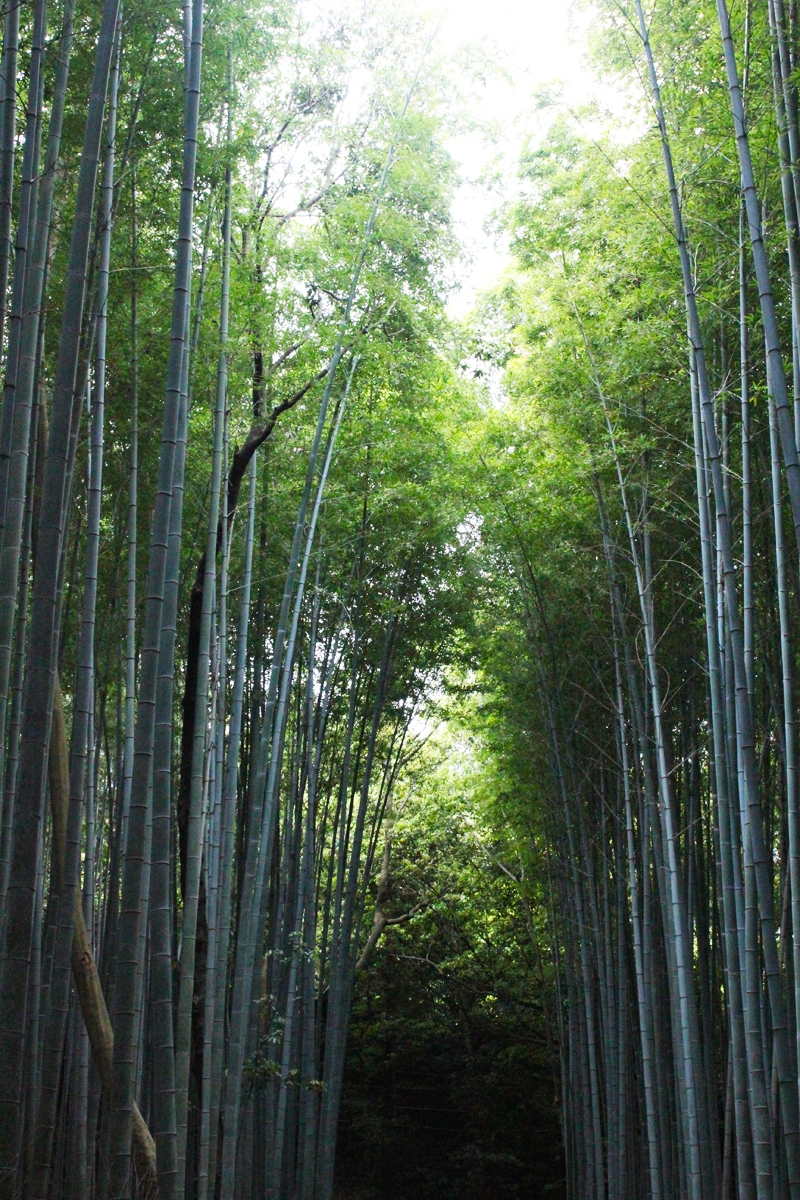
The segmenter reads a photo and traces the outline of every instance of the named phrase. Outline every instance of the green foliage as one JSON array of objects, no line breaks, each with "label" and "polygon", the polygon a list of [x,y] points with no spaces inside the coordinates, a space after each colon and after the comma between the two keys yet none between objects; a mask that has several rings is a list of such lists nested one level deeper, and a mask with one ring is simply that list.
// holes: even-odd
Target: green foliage
[{"label": "green foliage", "polygon": [[388,1193],[401,1200],[439,1196],[474,1198],[558,1195],[561,1169],[552,1034],[545,1019],[550,987],[531,937],[532,911],[519,885],[520,866],[513,847],[499,830],[498,791],[502,786],[494,761],[452,710],[446,724],[438,727],[397,786],[392,824],[392,865],[386,912],[396,918],[422,904],[413,919],[387,927],[372,965],[360,977],[352,1025],[340,1143],[339,1182],[343,1196],[366,1198]]}]

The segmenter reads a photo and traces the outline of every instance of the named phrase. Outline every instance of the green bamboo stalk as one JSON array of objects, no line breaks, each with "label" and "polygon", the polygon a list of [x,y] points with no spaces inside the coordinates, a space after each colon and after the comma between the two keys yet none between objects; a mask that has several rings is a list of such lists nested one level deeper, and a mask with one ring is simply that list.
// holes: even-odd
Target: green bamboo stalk
[{"label": "green bamboo stalk", "polygon": [[[19,41],[19,17],[21,0],[12,0],[5,11],[3,31],[2,57],[0,61],[0,161],[0,348],[4,341],[9,268],[13,250],[11,230],[16,132],[17,76]],[[38,92],[38,80],[32,80],[35,102]]]},{"label": "green bamboo stalk", "polygon": [[96,385],[93,398],[84,593],[72,727],[69,772],[69,805],[66,852],[59,898],[59,918],[48,1003],[45,1038],[47,1054],[43,1067],[37,1119],[31,1194],[37,1200],[44,1200],[48,1190],[67,1015],[75,906],[79,903],[81,831],[87,755],[94,693],[94,648],[102,489],[107,309],[111,238],[111,206],[114,178],[114,152],[119,74],[119,48],[120,24],[117,20],[116,52],[110,75],[104,178],[100,210],[101,238],[97,301]]},{"label": "green bamboo stalk", "polygon": [[[40,0],[35,9],[26,120],[26,130],[14,255],[14,272],[4,378],[2,413],[0,420],[0,597],[4,586],[9,589],[8,567],[16,569],[16,562],[3,563],[2,545],[7,517],[8,479],[11,462],[17,374],[24,295],[26,290],[28,245],[34,230],[34,215],[37,207],[39,187],[38,182],[44,84],[43,64],[46,29],[46,0]],[[6,730],[6,695],[11,655],[9,643],[7,666],[4,657],[4,649],[0,645],[0,730]],[[5,790],[3,824],[10,830],[13,790],[7,786]],[[10,642],[13,621],[0,598],[0,627],[4,629]],[[59,125],[59,77],[57,81],[51,120]],[[0,907],[5,895],[6,879],[4,871],[1,878]],[[4,839],[3,860],[7,865],[7,846]],[[71,21],[68,11],[66,29],[71,34]]]},{"label": "green bamboo stalk", "polygon": [[[788,1158],[791,1193],[800,1192],[800,1138],[798,1134],[797,1084],[791,1072],[786,1011],[776,947],[769,859],[764,842],[755,760],[752,712],[750,707],[729,520],[713,408],[690,261],[676,180],[650,45],[640,3],[636,0],[641,35],[647,55],[650,82],[660,129],[672,211],[681,264],[689,337],[695,358],[705,441],[714,495],[726,609],[735,682],[737,742],[742,764],[743,800],[749,814],[749,835],[758,899],[761,940],[775,1035],[775,1055],[781,1099],[781,1116]],[[797,455],[775,327],[768,331],[770,316],[775,317],[770,293],[766,298],[762,289],[769,288],[769,277],[764,278],[766,258],[760,232],[760,215],[752,212],[756,193],[745,178],[744,165],[750,161],[738,83],[730,74],[736,72],[735,61],[731,64],[732,44],[729,37],[724,38],[731,93],[735,103],[735,118],[751,239],[762,302],[762,312],[776,398],[781,420],[781,438],[791,495],[791,478],[796,478],[800,506],[800,466],[790,468]],[[726,15],[723,0],[718,0],[718,10],[723,25]],[[782,382],[782,401],[778,399]]]},{"label": "green bamboo stalk", "polygon": [[151,528],[147,600],[141,660],[128,836],[124,866],[114,994],[114,1052],[110,1125],[111,1163],[111,1188],[113,1200],[119,1200],[127,1194],[134,1079],[135,1013],[124,1001],[135,993],[142,902],[143,858],[146,845],[157,686],[175,458],[181,419],[188,300],[190,290],[194,187],[197,147],[202,49],[202,0],[196,0],[193,18],[191,69],[185,96],[183,169],[168,370],[157,489]]},{"label": "green bamboo stalk", "polygon": [[[762,234],[760,201],[755,182],[742,95],[726,1],[716,0],[722,38],[724,59],[727,76],[751,246],[757,281],[768,363],[779,421],[781,444],[797,545],[800,554],[800,459],[795,435],[793,410],[789,403],[767,255]],[[795,1178],[799,1169],[800,1152],[795,1146],[797,1135],[791,1134],[794,1165],[791,1170],[793,1185],[800,1195],[800,1181]],[[800,159],[793,157],[800,168]]]},{"label": "green bamboo stalk", "polygon": [[232,1193],[234,1183],[239,1120],[241,1082],[244,1063],[247,1020],[251,1004],[252,975],[256,950],[258,919],[262,908],[266,868],[271,852],[274,809],[266,803],[267,776],[272,754],[273,713],[279,674],[283,662],[287,623],[298,563],[302,535],[330,398],[364,263],[370,246],[379,209],[395,154],[400,127],[405,117],[419,73],[409,90],[384,164],[359,249],[324,388],[317,425],[308,461],[305,485],[298,515],[275,640],[266,717],[263,724],[254,779],[253,831],[247,845],[243,894],[246,908],[241,915],[245,933],[237,941],[231,1021],[232,1034],[229,1049],[223,1143],[222,1194]]},{"label": "green bamboo stalk", "polygon": [[[87,116],[54,385],[53,405],[43,483],[38,536],[38,568],[34,581],[31,629],[27,660],[27,691],[23,714],[17,795],[15,803],[9,888],[7,895],[0,986],[0,1044],[5,1067],[0,1085],[0,1195],[12,1190],[20,1116],[22,1051],[28,984],[38,833],[42,816],[55,667],[54,651],[58,643],[59,571],[70,500],[68,457],[75,402],[74,394],[84,303],[91,220],[107,90],[118,11],[118,0],[108,0],[104,9]],[[25,428],[25,468],[29,427]],[[17,536],[17,557],[22,514],[21,510]]]},{"label": "green bamboo stalk", "polygon": [[220,347],[218,360],[210,503],[207,526],[196,696],[190,796],[189,830],[185,873],[186,889],[183,898],[183,916],[175,1054],[178,1187],[184,1186],[188,1110],[197,915],[200,885],[200,873],[205,817],[202,800],[209,682],[213,585],[216,574],[216,560],[228,371],[227,348],[230,289],[231,201],[232,172],[229,164],[226,169],[221,296],[220,305]]}]

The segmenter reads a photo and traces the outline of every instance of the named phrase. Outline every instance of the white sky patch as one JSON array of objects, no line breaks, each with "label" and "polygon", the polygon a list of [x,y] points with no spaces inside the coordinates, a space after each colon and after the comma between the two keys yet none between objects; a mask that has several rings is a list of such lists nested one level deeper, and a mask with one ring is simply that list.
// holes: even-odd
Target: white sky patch
[{"label": "white sky patch", "polygon": [[[586,61],[586,33],[596,15],[592,0],[446,0],[439,39],[445,49],[454,54],[460,45],[471,44],[483,47],[504,68],[505,80],[498,74],[488,80],[475,101],[483,118],[496,121],[500,128],[498,142],[488,146],[480,133],[450,141],[448,149],[459,164],[464,181],[455,198],[453,213],[456,232],[472,262],[465,262],[460,273],[461,288],[452,295],[448,308],[455,318],[463,317],[474,305],[476,293],[489,285],[510,262],[508,244],[494,217],[504,201],[516,195],[519,155],[526,137],[541,140],[559,112],[576,110],[593,101],[600,107],[597,120],[581,119],[581,131],[590,137],[609,133],[608,114],[614,118],[613,139],[622,146],[641,134],[643,127],[640,95],[599,81]],[[535,97],[546,90],[559,100],[552,107],[542,108]],[[485,173],[495,176],[491,187],[480,179]]]},{"label": "white sky patch", "polygon": [[[520,151],[525,137],[541,123],[533,116],[533,94],[546,85],[559,85],[563,103],[571,107],[583,104],[597,93],[596,81],[584,62],[583,32],[592,12],[580,11],[563,0],[468,0],[449,0],[438,37],[446,50],[454,52],[466,42],[482,47],[504,67],[505,80],[498,75],[487,79],[481,95],[475,98],[482,116],[499,124],[499,141],[488,146],[480,133],[454,140],[448,148],[460,165],[465,181],[454,199],[455,229],[472,261],[463,265],[460,288],[450,300],[450,311],[455,318],[463,315],[473,306],[476,292],[489,285],[510,261],[504,236],[494,228],[492,217],[505,199],[514,194]],[[499,181],[489,188],[480,177],[499,166]],[[552,121],[552,109],[541,131]]]},{"label": "white sky patch", "polygon": [[[479,50],[499,68],[474,81],[470,107],[483,126],[495,126],[492,136],[480,127],[449,140],[447,147],[458,165],[463,181],[453,200],[454,231],[464,249],[464,259],[457,269],[458,288],[450,295],[449,312],[456,319],[463,317],[474,305],[476,294],[499,276],[510,260],[507,241],[494,218],[504,203],[516,194],[518,161],[526,137],[542,138],[559,111],[577,109],[593,100],[619,124],[613,135],[621,144],[641,130],[636,99],[599,82],[585,60],[585,33],[596,14],[591,0],[464,0],[301,0],[300,14],[313,28],[346,11],[357,21],[358,10],[385,6],[422,17],[432,28],[439,23],[434,46],[455,58],[465,46]],[[354,115],[369,89],[368,71],[354,72],[341,106],[341,115]],[[535,98],[544,88],[559,98],[557,105],[542,109]],[[592,130],[593,121],[583,130],[589,137],[600,130],[602,121]]]},{"label": "white sky patch", "polygon": [[456,535],[460,545],[474,550],[480,546],[481,538],[481,531],[484,519],[481,514],[469,512],[457,529]]}]

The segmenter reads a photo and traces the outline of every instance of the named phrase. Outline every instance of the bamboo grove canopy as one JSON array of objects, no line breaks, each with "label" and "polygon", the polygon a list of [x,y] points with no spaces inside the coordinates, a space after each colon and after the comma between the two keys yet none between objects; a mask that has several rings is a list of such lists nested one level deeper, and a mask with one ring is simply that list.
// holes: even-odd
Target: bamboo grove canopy
[{"label": "bamboo grove canopy", "polygon": [[[590,6],[584,52],[606,91],[624,99],[625,119],[594,105],[570,109],[553,88],[537,91],[519,166],[496,218],[512,262],[461,322],[445,306],[464,266],[453,220],[453,137],[480,129],[482,74],[498,69],[489,52],[446,56],[433,19],[403,5],[308,8],[291,0],[9,2],[1,14],[0,144],[0,1199],[332,1200],[352,1027],[424,972],[458,1001],[465,1025],[503,1021],[540,1047],[550,1115],[561,1123],[564,1176],[535,1180],[495,1146],[480,1196],[565,1194],[568,1200],[800,1200],[800,839],[797,686],[800,579],[800,19],[794,0],[600,0]],[[338,1196],[386,1195],[364,1178]],[[495,889],[469,894],[471,870]]]},{"label": "bamboo grove canopy", "polygon": [[797,613],[800,540],[800,272],[796,6],[787,2],[644,4],[598,5],[588,49],[605,82],[629,97],[633,121],[623,126],[596,109],[556,112],[547,135],[523,151],[517,199],[507,213],[515,266],[480,301],[472,352],[504,369],[509,405],[484,421],[482,548],[501,585],[502,607],[481,617],[485,734],[508,775],[505,813],[521,863],[539,871],[540,935],[550,953],[561,1064],[561,1111],[569,1197],[784,1197],[800,1195],[798,1076],[800,1024],[800,838],[797,793]]},{"label": "bamboo grove canopy", "polygon": [[4,364],[2,490],[2,962],[0,977],[0,1195],[240,1195],[241,1188],[330,1197],[348,1023],[362,926],[381,823],[429,678],[450,657],[462,602],[448,431],[459,404],[453,370],[438,349],[447,270],[456,246],[448,228],[453,169],[443,146],[442,69],[422,70],[430,28],[412,18],[304,19],[292,4],[127,7],[37,3],[5,9],[2,57],[2,225],[0,243]]}]

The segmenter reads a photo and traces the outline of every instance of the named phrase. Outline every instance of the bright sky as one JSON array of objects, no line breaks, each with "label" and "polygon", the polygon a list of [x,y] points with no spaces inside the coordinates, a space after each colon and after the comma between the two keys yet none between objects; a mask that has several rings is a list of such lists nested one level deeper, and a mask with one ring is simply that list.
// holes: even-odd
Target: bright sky
[{"label": "bright sky", "polygon": [[[515,191],[520,150],[525,136],[535,130],[541,135],[553,119],[556,110],[535,113],[532,96],[546,85],[560,85],[561,100],[572,108],[596,96],[625,123],[625,99],[598,84],[584,61],[584,33],[593,17],[593,0],[399,0],[399,4],[433,23],[441,16],[437,37],[438,46],[448,55],[456,55],[461,47],[475,47],[500,68],[475,83],[474,105],[481,119],[499,126],[499,140],[489,141],[480,130],[453,140],[448,147],[460,166],[465,181],[454,201],[455,230],[469,257],[460,270],[461,287],[451,298],[450,311],[457,318],[472,309],[476,293],[499,275],[509,258],[502,236],[491,232],[492,215]],[[304,15],[312,18],[315,12],[335,15],[345,5],[369,4],[371,0],[300,0]],[[481,175],[491,172],[495,184],[489,187]],[[358,91],[355,86],[353,103],[357,103]]]},{"label": "bright sky", "polygon": [[[500,152],[507,189],[513,193],[520,147],[526,132],[532,127],[529,115],[532,94],[539,86],[561,82],[564,99],[570,104],[581,104],[597,91],[596,84],[583,62],[582,31],[591,15],[584,9],[578,12],[569,0],[449,0],[438,36],[446,51],[454,51],[466,42],[483,47],[504,66],[510,78],[507,83],[497,77],[488,81],[480,100],[482,114],[502,123],[501,144],[487,147],[479,134],[460,139],[450,146],[467,179],[475,180]],[[477,292],[499,274],[509,258],[502,240],[484,229],[504,196],[479,184],[461,187],[453,210],[459,235],[471,253],[472,263],[465,265],[461,289],[451,300],[452,315],[459,316],[470,310]]]}]

